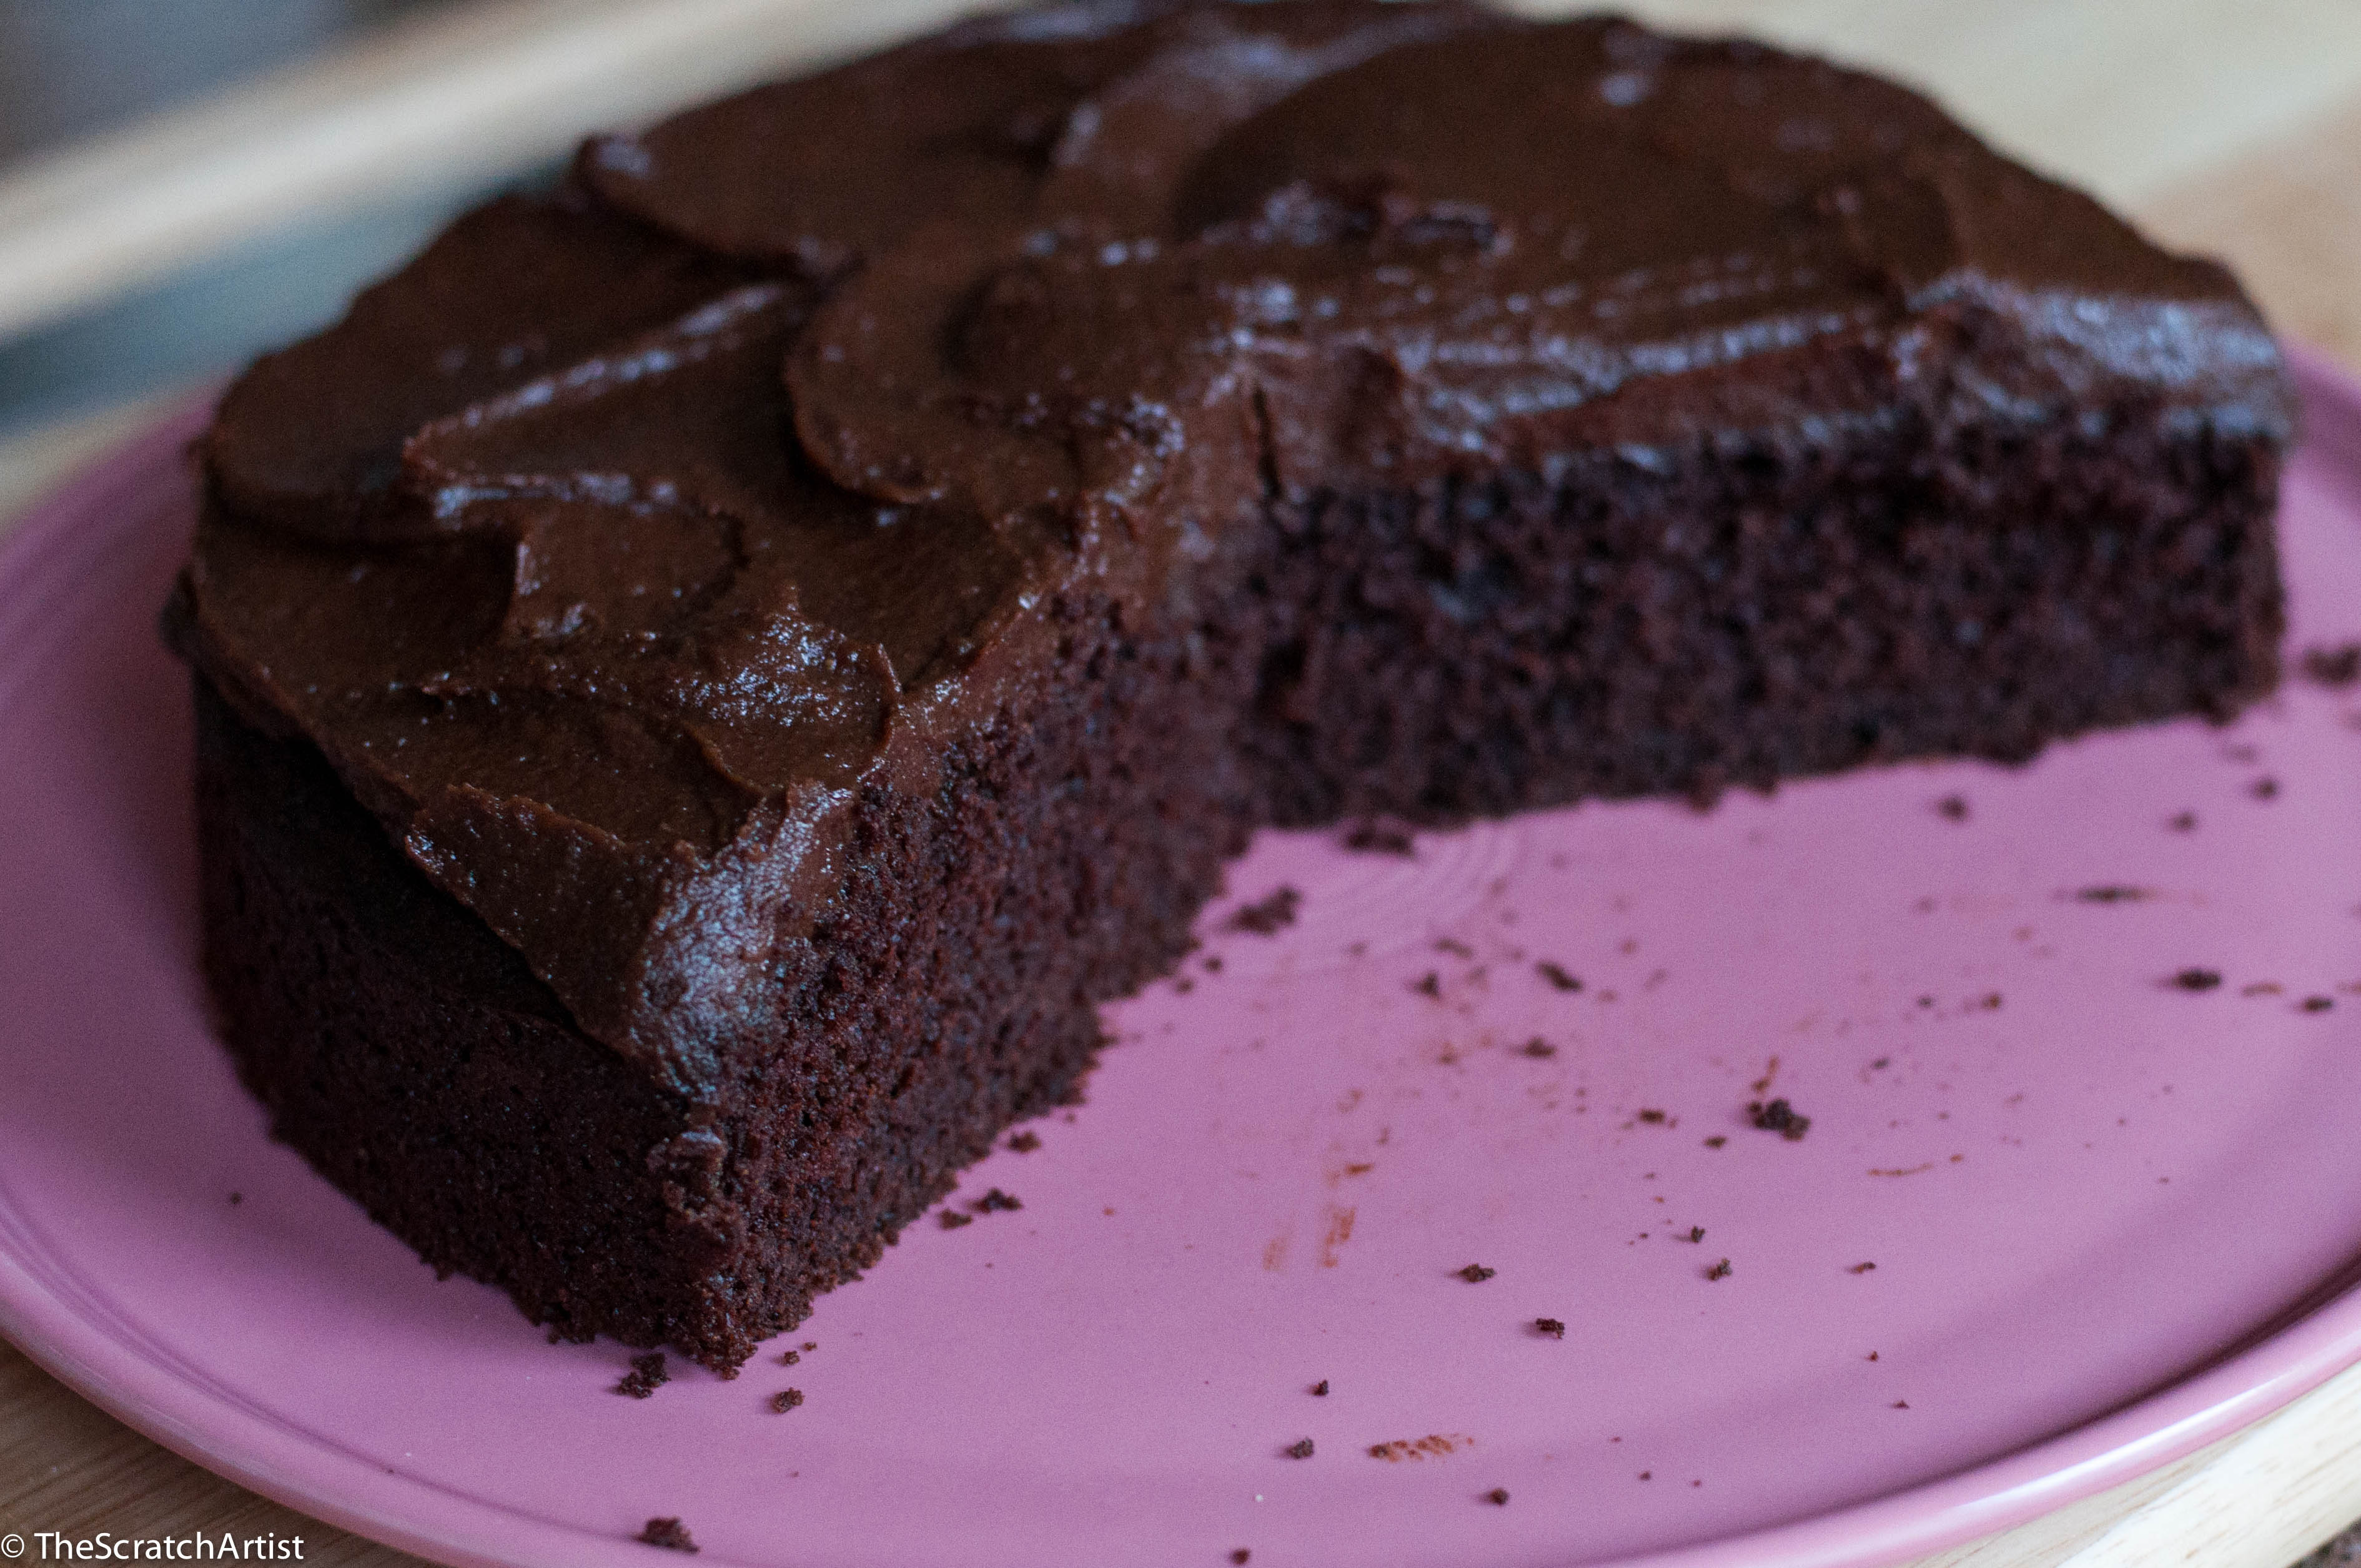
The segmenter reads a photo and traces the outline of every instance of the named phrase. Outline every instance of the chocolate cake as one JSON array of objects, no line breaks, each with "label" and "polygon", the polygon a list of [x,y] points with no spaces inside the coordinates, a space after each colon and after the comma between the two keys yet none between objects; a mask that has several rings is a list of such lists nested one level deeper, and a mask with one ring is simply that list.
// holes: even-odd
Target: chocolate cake
[{"label": "chocolate cake", "polygon": [[2189,713],[2224,718],[2274,685],[2281,614],[2271,516],[2294,403],[2272,338],[2224,269],[2156,249],[2090,200],[2001,159],[1908,90],[1745,41],[1669,38],[1612,18],[1534,24],[1462,4],[1086,2],[972,22],[881,55],[588,143],[557,190],[475,210],[324,334],[263,359],[229,390],[202,446],[206,506],[167,626],[195,672],[207,969],[230,1049],[283,1137],[438,1267],[497,1282],[556,1333],[670,1346],[724,1369],[868,1264],[1015,1120],[1071,1098],[1101,1037],[1095,1007],[1166,970],[1254,828],[1346,819],[1435,824],[1598,796],[1692,795],[1914,755],[2026,759],[2057,736]]}]

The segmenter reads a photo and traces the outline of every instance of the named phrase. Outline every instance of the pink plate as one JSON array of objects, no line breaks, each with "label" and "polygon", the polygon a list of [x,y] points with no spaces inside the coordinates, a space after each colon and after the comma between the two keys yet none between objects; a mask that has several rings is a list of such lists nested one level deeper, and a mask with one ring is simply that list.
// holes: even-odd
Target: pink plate
[{"label": "pink plate", "polygon": [[[731,1382],[687,1368],[646,1402],[615,1397],[620,1347],[552,1347],[492,1289],[433,1274],[266,1134],[211,1039],[194,967],[186,685],[151,628],[190,519],[181,421],[144,439],[27,521],[0,557],[0,737],[12,847],[0,895],[0,1330],[97,1403],[202,1464],[321,1517],[451,1563],[650,1564],[632,1536],[652,1515],[680,1515],[711,1563],[840,1567],[1068,1563],[1290,1564],[1883,1564],[2017,1522],[2201,1446],[2361,1360],[2361,697],[2302,680],[2228,730],[2187,721],[2057,747],[2034,767],[1905,766],[1730,800],[1708,815],[1666,803],[1592,806],[1420,839],[1414,857],[1344,850],[1328,836],[1266,836],[1232,875],[1240,898],[1299,888],[1301,916],[1276,936],[1234,930],[1216,908],[1185,976],[1112,1011],[1119,1035],[1080,1110],[1038,1123],[1038,1149],[998,1152],[962,1183],[962,1204],[997,1185],[1024,1204],[950,1232],[930,1222]],[[2311,441],[2290,474],[2283,528],[2298,649],[2361,637],[2361,389],[2307,365]],[[1753,1128],[1745,1106],[1773,1095],[1812,1118],[1800,1142]]]}]

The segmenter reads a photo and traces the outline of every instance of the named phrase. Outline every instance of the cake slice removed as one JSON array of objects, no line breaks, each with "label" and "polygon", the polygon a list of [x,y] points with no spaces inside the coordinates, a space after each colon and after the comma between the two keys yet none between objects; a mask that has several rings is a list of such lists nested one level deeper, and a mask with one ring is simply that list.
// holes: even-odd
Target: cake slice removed
[{"label": "cake slice removed", "polygon": [[669,1344],[727,1369],[878,1255],[1012,1120],[1071,1099],[1099,1040],[1096,1009],[1176,962],[1194,916],[1255,828],[1383,814],[1431,825],[1598,796],[1713,794],[1910,756],[2026,758],[2062,735],[2192,713],[2223,719],[2274,686],[2281,616],[2272,515],[2295,402],[2268,330],[2221,268],[2158,251],[2085,197],[2004,160],[1904,88],[1747,42],[1666,38],[1617,20],[1526,23],[1466,5],[1064,5],[982,22],[588,145],[559,191],[474,212],[324,334],[263,360],[228,393],[204,447],[207,506],[167,624],[196,674],[207,970],[238,1065],[282,1136],[436,1266],[497,1282],[557,1333]]}]

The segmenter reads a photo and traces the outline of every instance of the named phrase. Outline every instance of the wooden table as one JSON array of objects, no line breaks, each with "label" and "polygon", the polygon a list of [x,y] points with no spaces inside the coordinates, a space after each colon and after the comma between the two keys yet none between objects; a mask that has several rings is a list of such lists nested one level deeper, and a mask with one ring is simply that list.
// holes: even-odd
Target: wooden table
[{"label": "wooden table", "polygon": [[[423,25],[13,177],[0,170],[0,329],[72,302],[69,274],[94,286],[131,280],[305,204],[441,179],[451,183],[545,156],[581,128],[645,114],[672,96],[716,91],[774,65],[867,41],[953,8],[940,0],[506,0]],[[1999,145],[2092,189],[2168,242],[2231,259],[2279,328],[2361,370],[2361,5],[2352,0],[1625,0],[1624,8],[1673,25],[1752,29],[1926,82]],[[2176,1464],[2018,1529],[1926,1560],[1916,1568],[2110,1568],[2169,1561],[2233,1568],[2281,1568],[2361,1515],[2361,1367],[2271,1418]],[[305,1538],[305,1562],[382,1567],[417,1560],[310,1520],[211,1475],[117,1424],[0,1343],[0,1531],[278,1533]],[[146,405],[115,410],[0,444],[0,528],[58,480],[154,415]]]}]

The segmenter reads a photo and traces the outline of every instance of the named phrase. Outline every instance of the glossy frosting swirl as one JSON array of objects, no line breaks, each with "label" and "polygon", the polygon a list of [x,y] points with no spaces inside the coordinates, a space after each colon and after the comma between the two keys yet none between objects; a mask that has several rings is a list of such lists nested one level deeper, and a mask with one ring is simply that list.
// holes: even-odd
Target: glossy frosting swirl
[{"label": "glossy frosting swirl", "polygon": [[2226,272],[2157,250],[2089,200],[2002,159],[1905,89],[1744,41],[1670,39],[1613,18],[1526,23],[1468,5],[1101,0],[978,21],[815,77],[763,87],[631,136],[594,138],[555,196],[503,199],[464,218],[331,330],[260,361],[231,389],[202,449],[211,501],[171,618],[178,644],[252,723],[312,740],[425,872],[519,949],[587,1030],[692,1094],[708,1085],[718,1037],[760,1014],[771,959],[827,903],[856,791],[882,780],[921,790],[947,740],[1057,676],[1052,607],[1110,602],[1142,628],[1186,626],[1200,567],[1274,501],[1615,448],[1631,457],[1735,431],[1830,441],[1845,421],[1894,413],[2044,422],[2095,395],[2135,395],[2191,422],[2284,433],[2292,408],[2271,339]]}]

